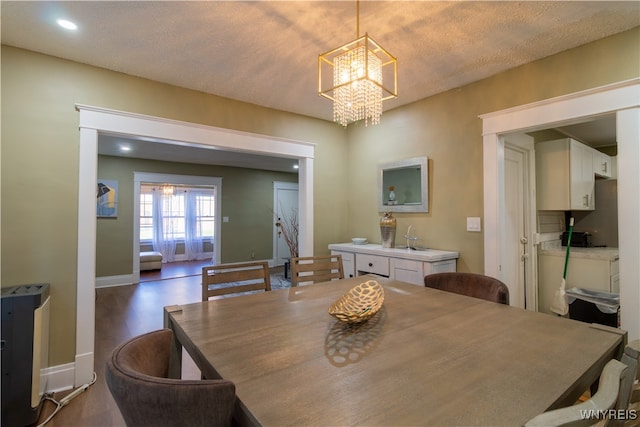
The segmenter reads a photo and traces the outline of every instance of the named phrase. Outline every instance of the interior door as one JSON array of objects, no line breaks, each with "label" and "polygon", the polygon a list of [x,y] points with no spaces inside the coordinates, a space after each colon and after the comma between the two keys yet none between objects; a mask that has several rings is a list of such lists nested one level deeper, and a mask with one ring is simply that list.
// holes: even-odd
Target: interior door
[{"label": "interior door", "polygon": [[284,221],[289,223],[293,216],[298,217],[298,184],[286,182],[274,182],[274,233],[273,238],[274,242],[273,257],[273,266],[280,266],[284,264],[287,258],[291,258],[291,252],[289,248],[278,224]]},{"label": "interior door", "polygon": [[503,271],[503,280],[509,288],[510,296],[510,305],[535,310],[537,295],[534,273],[535,258],[531,216],[531,210],[535,209],[531,201],[533,193],[531,182],[529,159],[533,156],[533,142],[530,136],[520,134],[505,137],[505,230],[506,234],[505,261],[502,267]]}]

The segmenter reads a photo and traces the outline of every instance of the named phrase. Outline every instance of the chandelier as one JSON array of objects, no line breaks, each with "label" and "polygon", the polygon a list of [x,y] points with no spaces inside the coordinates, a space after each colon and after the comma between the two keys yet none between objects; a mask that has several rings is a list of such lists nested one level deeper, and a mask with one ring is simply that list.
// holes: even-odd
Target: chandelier
[{"label": "chandelier", "polygon": [[[357,39],[322,54],[318,58],[318,94],[333,101],[333,120],[344,126],[352,122],[364,120],[366,127],[369,123],[378,125],[382,111],[382,101],[397,97],[397,59],[368,36],[368,32],[360,38],[359,31],[359,1],[357,1]],[[391,88],[385,86],[383,82],[391,82]]]}]

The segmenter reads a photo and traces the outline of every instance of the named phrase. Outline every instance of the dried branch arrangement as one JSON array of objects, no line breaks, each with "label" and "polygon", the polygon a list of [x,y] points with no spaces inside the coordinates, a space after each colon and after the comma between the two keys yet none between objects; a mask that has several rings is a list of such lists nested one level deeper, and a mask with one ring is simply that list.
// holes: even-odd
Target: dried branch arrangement
[{"label": "dried branch arrangement", "polygon": [[289,216],[278,217],[274,214],[277,218],[276,226],[278,226],[289,249],[292,257],[299,257],[298,248],[298,233],[299,229],[298,214],[296,209],[292,209]]}]

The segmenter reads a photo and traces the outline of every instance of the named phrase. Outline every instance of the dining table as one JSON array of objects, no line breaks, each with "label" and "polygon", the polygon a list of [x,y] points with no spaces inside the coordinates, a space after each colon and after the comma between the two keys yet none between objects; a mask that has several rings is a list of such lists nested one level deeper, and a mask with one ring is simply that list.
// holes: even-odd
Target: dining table
[{"label": "dining table", "polygon": [[[586,323],[376,276],[366,275],[328,282],[164,308],[164,326],[174,331],[170,375],[179,379],[183,347],[206,379],[223,378],[234,382],[236,387],[235,425],[276,426],[520,426],[533,417],[548,410],[573,404],[598,378],[605,364],[611,359],[620,357],[627,339],[626,332],[616,328]],[[355,324],[342,322],[328,314],[328,308],[352,288],[368,280],[376,280],[384,289],[384,301],[379,311],[365,322]]]}]

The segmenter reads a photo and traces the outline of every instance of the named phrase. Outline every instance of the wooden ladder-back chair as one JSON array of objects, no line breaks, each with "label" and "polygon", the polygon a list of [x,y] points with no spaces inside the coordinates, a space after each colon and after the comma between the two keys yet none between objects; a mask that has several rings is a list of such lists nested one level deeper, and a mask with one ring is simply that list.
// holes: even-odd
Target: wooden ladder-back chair
[{"label": "wooden ladder-back chair", "polygon": [[202,301],[207,301],[210,297],[234,294],[260,290],[267,291],[271,290],[270,276],[269,267],[267,262],[249,262],[245,263],[223,264],[203,267],[202,272]]},{"label": "wooden ladder-back chair", "polygon": [[292,287],[298,286],[301,283],[313,283],[324,282],[344,278],[344,270],[341,255],[330,255],[326,256],[302,257],[295,257],[291,259]]}]

